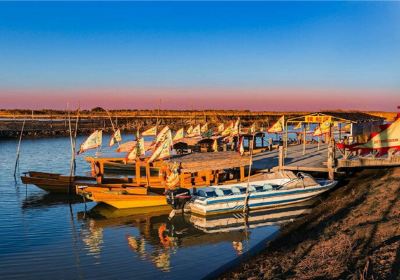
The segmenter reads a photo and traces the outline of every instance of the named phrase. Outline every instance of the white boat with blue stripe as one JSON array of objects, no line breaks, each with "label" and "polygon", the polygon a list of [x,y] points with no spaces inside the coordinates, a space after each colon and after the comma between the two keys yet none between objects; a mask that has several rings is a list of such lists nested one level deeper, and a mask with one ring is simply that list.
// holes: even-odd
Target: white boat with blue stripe
[{"label": "white boat with blue stripe", "polygon": [[244,211],[246,198],[246,189],[248,185],[248,210],[282,206],[294,203],[302,202],[315,197],[327,191],[336,185],[338,181],[328,180],[316,180],[309,175],[302,173],[296,178],[290,178],[270,179],[250,182],[249,186],[246,182],[228,185],[204,188],[196,191],[187,205],[192,213],[203,215],[215,215],[225,213]]}]

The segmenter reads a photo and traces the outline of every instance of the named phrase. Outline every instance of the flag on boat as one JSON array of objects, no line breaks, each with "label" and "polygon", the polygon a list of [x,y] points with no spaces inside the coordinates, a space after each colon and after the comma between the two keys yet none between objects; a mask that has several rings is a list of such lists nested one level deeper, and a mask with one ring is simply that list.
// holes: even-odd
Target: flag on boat
[{"label": "flag on boat", "polygon": [[222,123],[218,125],[218,133],[222,133],[224,130],[224,123]]},{"label": "flag on boat", "polygon": [[170,151],[172,143],[171,139],[169,137],[165,137],[163,140],[163,141],[157,143],[154,150],[152,155],[151,156],[148,161],[149,163],[152,162],[157,159],[162,159],[170,156]]},{"label": "flag on boat", "polygon": [[273,124],[267,131],[270,133],[276,133],[283,132],[284,128],[284,116],[283,116],[279,118],[278,121]]},{"label": "flag on boat", "polygon": [[221,136],[228,136],[232,134],[233,128],[234,126],[232,122],[231,122],[228,127],[227,126],[223,132],[222,130]]},{"label": "flag on boat", "polygon": [[118,142],[118,143],[122,141],[122,139],[120,129],[117,129],[112,136],[110,140],[109,146],[111,147],[112,146],[116,143],[114,142]]},{"label": "flag on boat", "polygon": [[200,136],[201,134],[201,129],[200,125],[197,125],[193,130],[190,136],[194,137],[196,136]]},{"label": "flag on boat", "polygon": [[179,164],[175,162],[169,168],[170,173],[167,176],[166,181],[166,185],[168,189],[172,189],[176,187],[179,183],[180,180],[179,175]]},{"label": "flag on boat", "polygon": [[218,143],[217,139],[214,139],[213,146],[212,144],[212,149],[214,152],[218,152]]},{"label": "flag on boat", "polygon": [[156,144],[160,142],[163,142],[167,138],[172,145],[172,133],[168,126],[165,126],[159,133],[156,138],[155,143]]},{"label": "flag on boat", "polygon": [[184,129],[182,128],[180,129],[176,132],[176,133],[173,138],[173,142],[175,142],[184,138]]},{"label": "flag on boat", "polygon": [[385,129],[379,133],[373,136],[369,141],[364,144],[356,146],[356,148],[366,149],[387,150],[392,149],[390,148],[396,149],[400,149],[400,119],[397,119],[396,121],[391,124]]},{"label": "flag on boat", "polygon": [[193,126],[191,125],[187,130],[187,134],[186,132],[187,135],[191,135],[193,131]]},{"label": "flag on boat", "polygon": [[102,130],[97,130],[91,134],[80,146],[80,148],[78,152],[78,154],[80,154],[90,149],[94,149],[100,147],[102,144]]},{"label": "flag on boat", "polygon": [[202,127],[201,125],[201,130],[200,128],[201,133],[206,133],[208,130],[208,123],[205,123]]},{"label": "flag on boat", "polygon": [[242,136],[239,141],[240,142],[239,145],[239,152],[241,156],[244,154],[244,145],[243,143],[244,137]]},{"label": "flag on boat", "polygon": [[292,129],[297,130],[302,128],[302,122],[300,122]]},{"label": "flag on boat", "polygon": [[326,121],[322,123],[316,128],[316,129],[313,134],[313,136],[320,136],[322,135],[330,132],[331,123],[330,121]]},{"label": "flag on boat", "polygon": [[146,151],[144,139],[143,137],[139,137],[138,139],[137,137],[137,154],[140,156],[144,156]]},{"label": "flag on boat", "polygon": [[351,128],[351,124],[346,124],[342,129],[342,131],[346,132],[350,132]]},{"label": "flag on boat", "polygon": [[254,122],[250,127],[249,132],[250,134],[254,134],[256,131],[256,126]]},{"label": "flag on boat", "polygon": [[156,136],[157,134],[157,126],[153,126],[142,133],[142,136]]},{"label": "flag on boat", "polygon": [[139,157],[138,152],[138,147],[137,145],[129,152],[128,153],[126,157],[127,160],[135,160]]},{"label": "flag on boat", "polygon": [[231,132],[231,136],[234,136],[239,135],[240,131],[240,118],[238,118],[235,123]]}]

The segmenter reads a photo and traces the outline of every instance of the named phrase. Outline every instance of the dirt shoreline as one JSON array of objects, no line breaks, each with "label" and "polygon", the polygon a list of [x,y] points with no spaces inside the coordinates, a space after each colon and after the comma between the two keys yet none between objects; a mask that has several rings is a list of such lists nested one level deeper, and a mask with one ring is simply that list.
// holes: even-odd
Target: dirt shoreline
[{"label": "dirt shoreline", "polygon": [[365,170],[353,175],[347,183],[329,193],[311,214],[283,227],[282,232],[278,238],[270,243],[268,247],[259,254],[242,263],[232,270],[222,275],[220,279],[398,279],[400,275],[400,168],[381,170]]}]

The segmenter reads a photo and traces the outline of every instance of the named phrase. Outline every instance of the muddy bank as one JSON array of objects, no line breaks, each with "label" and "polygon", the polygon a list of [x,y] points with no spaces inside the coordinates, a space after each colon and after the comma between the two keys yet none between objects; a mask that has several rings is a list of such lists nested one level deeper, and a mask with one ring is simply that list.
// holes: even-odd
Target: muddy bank
[{"label": "muddy bank", "polygon": [[224,279],[370,279],[397,279],[400,275],[400,168],[384,170],[365,170],[353,175],[350,181],[328,194],[310,215],[284,227],[280,236],[267,247],[263,252],[220,277]]}]

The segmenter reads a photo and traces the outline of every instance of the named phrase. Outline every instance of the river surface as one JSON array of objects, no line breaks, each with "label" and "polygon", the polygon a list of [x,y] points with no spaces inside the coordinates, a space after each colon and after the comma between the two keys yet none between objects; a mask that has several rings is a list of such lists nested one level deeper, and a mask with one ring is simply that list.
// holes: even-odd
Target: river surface
[{"label": "river surface", "polygon": [[[33,185],[24,186],[18,177],[15,182],[13,175],[17,144],[17,140],[0,140],[0,279],[167,279],[200,279],[254,247],[264,243],[278,232],[280,222],[290,221],[295,216],[309,211],[308,206],[291,207],[290,209],[261,211],[250,216],[247,222],[240,214],[210,219],[187,215],[177,215],[171,220],[167,219],[170,209],[162,208],[150,213],[140,213],[136,211],[118,210],[91,202],[84,204],[78,199],[70,199],[65,196],[51,195]],[[70,145],[69,138],[22,139],[19,170],[20,173],[30,170],[69,174]],[[77,174],[85,174],[90,170],[82,155],[77,157]],[[104,148],[103,155],[113,154],[109,148]],[[84,139],[78,136],[77,143],[81,143]],[[84,155],[95,155],[93,150]]]}]

